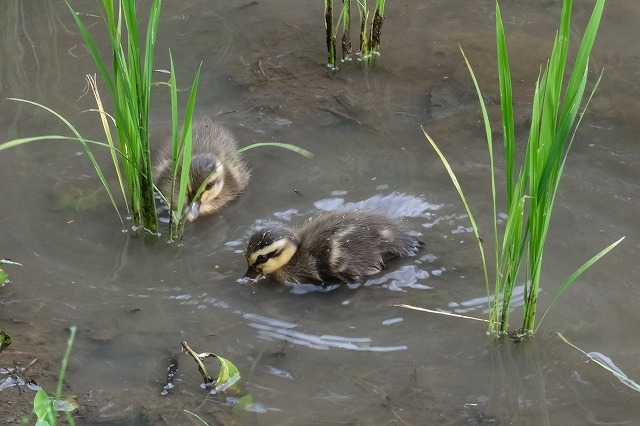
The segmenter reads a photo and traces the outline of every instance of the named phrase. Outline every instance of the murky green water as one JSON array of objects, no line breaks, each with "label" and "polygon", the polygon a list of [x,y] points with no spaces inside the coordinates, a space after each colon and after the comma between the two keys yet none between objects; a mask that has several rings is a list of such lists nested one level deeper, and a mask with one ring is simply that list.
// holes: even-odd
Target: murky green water
[{"label": "murky green water", "polygon": [[[81,146],[68,142],[46,141],[0,152],[0,256],[24,265],[4,267],[13,282],[0,289],[0,324],[15,343],[0,356],[1,368],[38,358],[44,367],[27,375],[54,389],[37,371],[56,373],[71,325],[79,326],[64,390],[78,399],[81,424],[180,424],[192,421],[182,410],[196,412],[210,423],[273,424],[461,424],[538,424],[633,423],[640,415],[639,395],[555,336],[557,330],[583,349],[608,355],[630,378],[638,380],[638,244],[640,97],[640,9],[634,0],[609,1],[593,53],[590,82],[604,66],[606,74],[576,139],[561,185],[546,254],[540,308],[545,308],[561,282],[581,263],[624,234],[627,240],[569,288],[546,319],[542,330],[531,343],[492,342],[481,323],[406,310],[392,305],[407,304],[483,317],[485,292],[479,257],[464,210],[445,171],[421,133],[420,124],[439,142],[456,171],[488,239],[490,202],[488,160],[478,106],[458,45],[464,48],[486,93],[492,117],[498,120],[493,2],[389,2],[383,34],[383,53],[377,69],[367,72],[354,65],[332,74],[325,67],[322,3],[190,0],[164,3],[155,67],[168,68],[168,48],[172,48],[179,79],[185,86],[203,60],[197,111],[217,116],[232,129],[243,145],[270,140],[296,144],[317,154],[311,160],[271,148],[246,153],[254,176],[246,193],[216,217],[204,217],[188,227],[183,248],[124,233]],[[236,281],[247,267],[240,252],[254,228],[266,220],[298,223],[319,210],[365,207],[404,217],[411,228],[422,233],[426,245],[419,256],[394,263],[387,273],[362,288],[297,294],[276,285],[241,286]],[[64,3],[8,1],[0,20],[0,141],[40,134],[69,134],[55,118],[33,107],[10,102],[8,96],[43,102],[70,119],[86,137],[100,138],[101,127],[85,88],[84,74],[96,72]],[[518,1],[503,5],[515,87],[517,131],[524,140],[535,78],[549,51],[562,3]],[[243,376],[239,393],[214,396],[199,388],[200,378],[192,361],[179,352],[182,339],[198,351],[217,353],[235,362]],[[168,91],[158,86],[153,94],[152,120],[158,143],[169,127]],[[573,44],[585,26],[594,2],[580,0],[574,5]],[[92,31],[102,31],[93,1],[72,2]],[[168,396],[160,396],[171,357],[178,359],[178,373]],[[251,412],[232,407],[246,393],[254,398]],[[0,420],[20,415],[5,409]],[[11,401],[12,395],[3,389],[0,401]],[[95,151],[105,165],[109,154]]]}]

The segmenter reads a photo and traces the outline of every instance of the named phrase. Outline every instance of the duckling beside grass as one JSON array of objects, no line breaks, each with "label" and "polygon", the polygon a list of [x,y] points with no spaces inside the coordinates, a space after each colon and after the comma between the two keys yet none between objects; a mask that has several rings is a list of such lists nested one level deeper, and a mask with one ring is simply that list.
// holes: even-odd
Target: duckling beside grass
[{"label": "duckling beside grass", "polygon": [[267,227],[255,233],[249,242],[245,254],[249,266],[245,277],[256,281],[268,275],[278,282],[291,285],[305,283],[321,284],[334,282],[355,283],[365,282],[367,276],[378,273],[386,267],[385,262],[392,258],[414,255],[423,244],[395,219],[381,214],[363,211],[346,211],[325,213],[310,219],[297,230],[278,225]]},{"label": "duckling beside grass", "polygon": [[[192,123],[192,156],[187,189],[187,205],[191,206],[187,214],[187,220],[192,221],[200,216],[215,213],[241,193],[248,184],[250,173],[246,164],[240,155],[236,153],[238,146],[236,141],[228,129],[208,117],[195,117]],[[160,154],[160,159],[154,167],[154,179],[156,185],[166,198],[170,199],[172,190],[172,171],[171,146],[167,145]],[[175,184],[173,199],[177,200],[179,187]],[[195,196],[204,182],[204,189],[196,200]]]}]

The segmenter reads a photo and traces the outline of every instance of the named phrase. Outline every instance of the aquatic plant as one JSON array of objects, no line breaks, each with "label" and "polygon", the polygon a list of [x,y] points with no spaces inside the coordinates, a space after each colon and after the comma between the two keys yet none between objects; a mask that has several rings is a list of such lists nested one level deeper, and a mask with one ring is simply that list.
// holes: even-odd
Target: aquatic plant
[{"label": "aquatic plant", "polygon": [[57,423],[57,411],[65,411],[68,424],[73,425],[75,424],[70,412],[76,407],[70,402],[61,400],[62,388],[63,381],[68,361],[75,337],[77,327],[73,325],[70,329],[70,336],[67,343],[67,348],[61,366],[55,400],[50,399],[45,390],[41,388],[37,391],[34,397],[34,406],[33,413],[37,416],[36,426],[55,426]]},{"label": "aquatic plant", "polygon": [[[103,0],[102,5],[111,44],[113,78],[109,73],[91,36],[73,8],[67,3],[91,55],[113,101],[115,122],[120,152],[128,160],[115,165],[118,170],[122,168],[128,194],[130,212],[135,227],[142,227],[152,233],[158,233],[158,224],[151,171],[152,166],[149,139],[149,113],[154,51],[158,28],[161,0],[153,0],[150,10],[143,56],[141,49],[141,41],[136,13],[136,2],[129,0]],[[123,28],[123,20],[126,31],[126,50]],[[124,186],[121,180],[121,189],[126,198]]]},{"label": "aquatic plant", "polygon": [[[359,49],[357,53],[357,59],[367,65],[372,64],[380,53],[381,39],[381,32],[384,19],[384,11],[386,0],[376,0],[373,18],[370,22],[370,16],[366,0],[356,0],[360,22],[359,29]],[[332,69],[337,69],[336,64],[336,40],[340,23],[342,23],[342,62],[350,61],[352,49],[350,33],[351,29],[350,0],[344,0],[340,13],[337,25],[333,25],[333,0],[325,0],[325,20],[326,40],[328,55],[328,66]]]},{"label": "aquatic plant", "polygon": [[[170,51],[170,78],[169,82],[171,97],[172,129],[172,191],[168,198],[158,190],[169,208],[170,214],[170,230],[169,239],[173,241],[174,237],[182,238],[186,221],[187,190],[192,152],[192,121],[200,72],[199,67],[192,85],[182,127],[182,133],[179,137],[179,131],[177,99],[177,86],[173,58]],[[208,179],[205,179],[197,195],[192,202],[196,201],[203,190]],[[177,183],[178,187],[178,199],[174,201],[174,190]],[[182,170],[179,177],[177,176],[180,169]]]},{"label": "aquatic plant", "polygon": [[[29,100],[9,98],[42,108],[62,121],[73,133],[74,137],[49,135],[17,139],[0,144],[0,151],[23,144],[41,140],[75,140],[82,144],[100,179],[123,226],[124,221],[107,180],[89,145],[94,145],[109,148],[128,216],[132,217],[134,230],[141,229],[158,236],[158,222],[154,192],[158,192],[165,200],[171,213],[169,239],[182,239],[188,209],[186,190],[188,185],[191,157],[192,135],[192,121],[200,72],[199,68],[192,83],[187,106],[182,124],[178,121],[177,88],[173,58],[170,51],[170,77],[167,83],[171,91],[173,188],[178,188],[176,200],[172,194],[161,194],[153,184],[149,139],[149,117],[153,54],[157,33],[159,16],[162,0],[152,1],[143,56],[138,29],[135,1],[131,0],[102,0],[105,23],[110,37],[113,68],[113,78],[109,73],[91,36],[73,8],[68,4],[84,40],[113,101],[114,111],[111,115],[105,110],[95,76],[87,76],[88,84],[94,95],[107,143],[85,139],[71,122],[47,106]],[[267,142],[250,145],[239,151],[243,151],[260,146],[274,146],[291,150],[308,157],[313,155],[309,152],[293,145]],[[117,143],[111,131],[110,120],[116,126]],[[123,39],[123,20],[126,31],[126,48]],[[192,201],[196,201],[204,186]]]},{"label": "aquatic plant", "polygon": [[506,171],[505,189],[507,218],[501,241],[498,235],[498,216],[492,134],[485,103],[473,70],[465,54],[461,50],[475,86],[483,115],[490,162],[493,209],[493,234],[495,257],[495,282],[492,301],[485,255],[478,228],[457,178],[446,159],[431,137],[423,132],[442,160],[466,208],[480,249],[490,308],[489,327],[490,332],[500,333],[509,331],[509,306],[513,290],[519,278],[523,261],[525,265],[523,325],[519,334],[533,334],[550,308],[571,283],[583,272],[622,241],[623,237],[598,253],[580,267],[559,287],[546,311],[536,326],[535,321],[544,247],[561,176],[583,114],[601,79],[600,75],[578,119],[587,81],[589,57],[597,32],[606,0],[597,0],[582,41],[564,93],[562,93],[569,43],[572,0],[564,0],[559,31],[556,35],[550,59],[537,79],[534,94],[531,123],[523,164],[515,176],[515,135],[512,100],[512,88],[506,41],[499,5],[496,1],[496,35],[498,54],[498,65]]},{"label": "aquatic plant", "polygon": [[[202,353],[197,353],[193,351],[186,341],[182,341],[181,344],[183,348],[194,360],[197,363],[199,371],[202,375],[205,387],[212,388],[211,393],[224,392],[235,384],[240,380],[240,374],[238,369],[232,362],[227,359],[210,352]],[[218,376],[216,380],[209,376],[203,362],[208,357],[216,358],[220,363],[220,368]]]}]

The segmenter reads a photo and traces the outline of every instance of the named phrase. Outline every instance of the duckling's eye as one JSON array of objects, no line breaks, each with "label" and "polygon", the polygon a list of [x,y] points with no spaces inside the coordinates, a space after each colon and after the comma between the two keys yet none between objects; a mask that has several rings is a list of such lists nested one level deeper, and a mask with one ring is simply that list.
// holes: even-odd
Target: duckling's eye
[{"label": "duckling's eye", "polygon": [[270,258],[272,258],[280,254],[279,250],[275,250],[271,252],[263,255],[259,255],[256,259],[255,265],[260,264],[267,262]]},{"label": "duckling's eye", "polygon": [[214,186],[216,181],[210,181],[206,184],[205,189],[205,190],[209,190]]}]

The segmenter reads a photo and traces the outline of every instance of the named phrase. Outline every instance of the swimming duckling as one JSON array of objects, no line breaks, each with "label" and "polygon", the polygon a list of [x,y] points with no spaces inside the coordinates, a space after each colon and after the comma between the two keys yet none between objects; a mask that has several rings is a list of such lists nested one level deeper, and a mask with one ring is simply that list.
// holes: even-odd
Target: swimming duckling
[{"label": "swimming duckling", "polygon": [[385,215],[362,211],[346,211],[325,213],[311,219],[296,231],[279,225],[265,228],[259,231],[250,239],[245,254],[249,267],[244,278],[252,278],[255,282],[267,274],[278,282],[288,284],[311,283],[323,283],[341,281],[346,283],[363,282],[366,276],[378,273],[385,268],[385,262],[391,258],[412,255],[418,251],[422,243],[395,220]]},{"label": "swimming duckling", "polygon": [[[243,191],[247,185],[250,174],[246,165],[239,154],[234,152],[238,149],[237,143],[229,130],[207,117],[196,117],[192,123],[192,155],[187,192],[187,202],[191,207],[187,214],[188,221],[193,221],[199,216],[213,213],[217,211]],[[156,185],[167,199],[171,196],[172,184],[171,146],[167,145],[160,154],[161,159],[154,167],[154,175]],[[198,190],[206,179],[206,186],[198,199],[194,203],[194,198]],[[177,200],[179,187],[176,183],[173,200]]]}]

